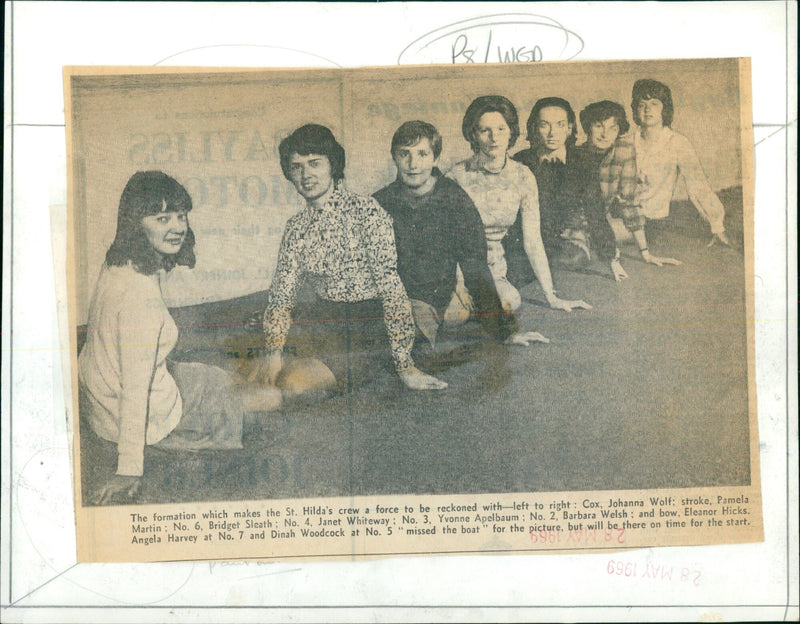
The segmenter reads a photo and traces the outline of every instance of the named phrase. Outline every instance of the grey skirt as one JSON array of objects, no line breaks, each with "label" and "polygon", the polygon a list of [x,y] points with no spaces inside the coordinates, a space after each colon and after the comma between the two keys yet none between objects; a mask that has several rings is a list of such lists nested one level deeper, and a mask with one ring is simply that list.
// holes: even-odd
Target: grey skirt
[{"label": "grey skirt", "polygon": [[161,449],[184,450],[209,450],[242,449],[243,412],[240,397],[234,392],[231,374],[217,367],[197,362],[168,362],[168,370],[175,380],[182,399],[182,414],[179,423],[171,433],[155,445]]}]

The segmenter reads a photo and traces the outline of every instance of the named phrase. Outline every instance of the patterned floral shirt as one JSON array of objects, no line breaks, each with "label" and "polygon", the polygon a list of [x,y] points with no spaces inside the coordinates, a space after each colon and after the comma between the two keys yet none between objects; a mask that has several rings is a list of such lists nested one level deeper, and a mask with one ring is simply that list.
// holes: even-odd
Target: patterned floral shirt
[{"label": "patterned floral shirt", "polygon": [[414,365],[411,355],[415,331],[410,303],[397,272],[397,255],[391,218],[373,198],[356,195],[345,190],[343,184],[339,183],[328,201],[320,208],[308,206],[288,220],[284,233],[270,293],[270,302],[264,313],[264,327],[266,348],[271,351],[283,349],[291,323],[291,311],[294,306],[298,280],[302,277],[310,278],[319,297],[336,302],[355,302],[379,298],[383,303],[384,319],[397,372],[406,370]]}]

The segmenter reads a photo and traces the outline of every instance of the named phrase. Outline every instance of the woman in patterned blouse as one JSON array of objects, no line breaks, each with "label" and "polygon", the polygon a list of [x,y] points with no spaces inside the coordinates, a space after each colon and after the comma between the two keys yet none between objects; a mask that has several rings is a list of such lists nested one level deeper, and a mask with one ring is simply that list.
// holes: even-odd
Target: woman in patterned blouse
[{"label": "woman in patterned blouse", "polygon": [[[447,384],[416,369],[411,356],[415,330],[409,301],[397,271],[397,257],[391,219],[375,200],[348,192],[343,185],[345,152],[328,128],[310,123],[298,129],[280,143],[279,149],[282,172],[306,201],[306,207],[287,222],[270,293],[270,301],[264,313],[264,329],[267,354],[262,373],[268,382],[280,385],[284,351],[311,355],[322,360],[341,390],[350,390],[363,377],[375,370],[374,354],[383,352],[387,334],[396,371],[405,385],[412,389],[443,389]],[[301,393],[304,388],[292,388]]]}]

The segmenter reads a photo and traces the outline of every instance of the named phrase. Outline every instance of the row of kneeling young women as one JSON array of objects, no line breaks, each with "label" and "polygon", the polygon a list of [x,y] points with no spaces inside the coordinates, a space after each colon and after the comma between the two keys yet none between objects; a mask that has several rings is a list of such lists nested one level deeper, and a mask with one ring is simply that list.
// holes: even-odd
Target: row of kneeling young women
[{"label": "row of kneeling young women", "polygon": [[536,279],[552,309],[591,308],[585,301],[559,298],[554,289],[550,265],[573,270],[596,260],[605,264],[616,281],[627,279],[611,223],[618,218],[630,232],[645,262],[660,266],[680,261],[651,254],[645,232],[647,221],[666,218],[679,173],[685,179],[691,200],[710,226],[713,243],[728,244],[723,225],[724,207],[711,189],[689,140],[672,130],[673,104],[669,87],[652,79],[634,83],[631,107],[637,129],[631,132],[623,106],[607,100],[586,105],[579,118],[588,140],[576,146],[576,115],[568,102],[558,96],[539,99],[526,121],[529,147],[510,155],[521,133],[517,110],[507,98],[495,94],[477,97],[465,111],[461,130],[473,153],[444,174],[438,168],[443,138],[432,124],[419,120],[404,122],[392,136],[391,151],[398,179],[367,198],[344,188],[345,151],[327,127],[311,124],[300,127],[279,144],[281,170],[305,201],[305,207],[287,221],[263,319],[265,356],[245,379],[205,363],[172,361],[169,356],[178,339],[178,329],[162,297],[161,278],[177,265],[194,267],[194,234],[189,226],[190,196],[177,180],[160,171],[136,172],[129,180],[120,199],[115,239],[108,250],[90,306],[86,341],[79,357],[80,415],[99,437],[117,444],[117,472],[97,489],[92,500],[99,505],[135,497],[141,487],[145,445],[187,450],[241,448],[243,426],[258,423],[292,397],[349,391],[374,373],[376,363],[390,353],[395,371],[406,387],[416,390],[441,390],[448,384],[418,368],[415,361],[434,362],[454,346],[451,338],[473,318],[481,327],[480,336],[496,344],[525,345],[548,340],[538,332],[521,330],[514,312],[521,306],[520,288]]}]

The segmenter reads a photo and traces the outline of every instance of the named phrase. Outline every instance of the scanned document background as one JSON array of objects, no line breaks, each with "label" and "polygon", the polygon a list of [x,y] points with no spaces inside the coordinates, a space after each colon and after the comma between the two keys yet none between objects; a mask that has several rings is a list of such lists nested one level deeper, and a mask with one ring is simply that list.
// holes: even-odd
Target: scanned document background
[{"label": "scanned document background", "polygon": [[[796,4],[790,2],[642,4],[548,4],[492,3],[490,15],[472,3],[361,5],[263,5],[158,3],[13,3],[6,4],[6,142],[4,229],[3,402],[1,603],[7,621],[103,621],[131,616],[142,622],[165,617],[284,621],[290,612],[312,619],[349,618],[438,619],[446,613],[461,619],[596,620],[600,609],[606,619],[697,618],[778,619],[797,616],[796,535],[796,385],[785,371],[796,369],[795,262],[795,144]],[[70,441],[69,349],[60,350],[61,336],[69,336],[64,273],[67,205],[62,65],[146,65],[254,67],[324,67],[451,62],[451,47],[468,21],[485,55],[488,30],[510,13],[529,22],[524,28],[508,27],[498,43],[530,52],[554,23],[569,32],[543,46],[544,60],[650,58],[752,57],[754,143],[757,168],[755,230],[756,369],[764,501],[764,542],[546,557],[421,557],[353,562],[232,563],[76,564]],[[702,572],[698,583],[686,584],[679,576],[656,582],[623,573],[636,563],[641,573],[648,563]],[[52,237],[53,267],[41,234]],[[453,34],[428,47],[432,32]],[[630,25],[658,23],[658,28],[630,28]],[[374,30],[360,28],[366,14]]]}]

